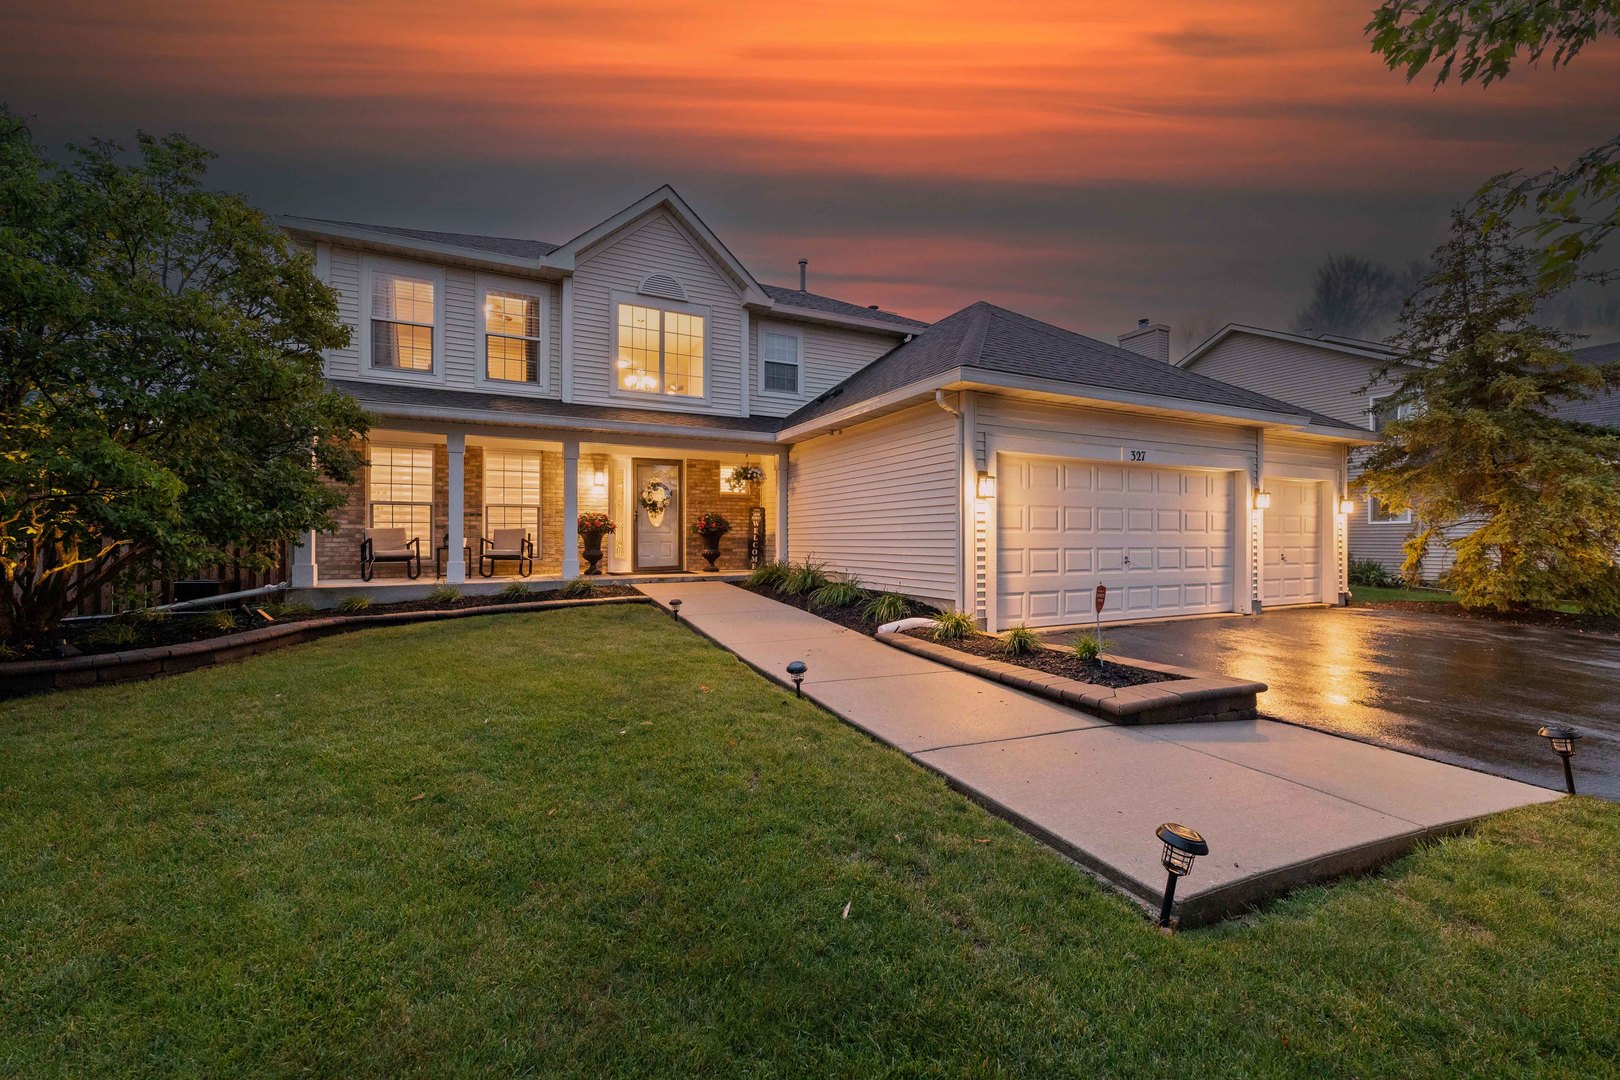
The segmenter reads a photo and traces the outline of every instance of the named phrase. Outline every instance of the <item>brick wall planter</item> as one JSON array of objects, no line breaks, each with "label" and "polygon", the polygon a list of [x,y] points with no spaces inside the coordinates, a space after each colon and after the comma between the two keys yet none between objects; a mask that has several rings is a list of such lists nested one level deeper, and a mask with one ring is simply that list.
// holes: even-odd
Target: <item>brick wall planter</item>
[{"label": "brick wall planter", "polygon": [[0,664],[0,699],[81,686],[109,684],[173,674],[235,661],[328,636],[372,627],[401,625],[479,616],[605,605],[651,603],[647,596],[624,596],[502,604],[449,610],[340,615],[267,626],[194,642],[62,659],[38,660]]},{"label": "brick wall planter", "polygon": [[979,657],[961,650],[895,633],[879,633],[875,637],[886,644],[1100,717],[1114,724],[1135,725],[1253,719],[1257,714],[1257,695],[1267,689],[1267,685],[1109,654],[1103,657],[1118,664],[1182,676],[1176,680],[1115,689],[1070,679],[1011,663]]}]

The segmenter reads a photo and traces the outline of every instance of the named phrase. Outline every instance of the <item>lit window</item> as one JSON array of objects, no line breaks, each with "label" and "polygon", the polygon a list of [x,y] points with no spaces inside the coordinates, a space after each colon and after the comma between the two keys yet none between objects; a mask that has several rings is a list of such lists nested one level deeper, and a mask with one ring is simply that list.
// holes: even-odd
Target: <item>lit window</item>
[{"label": "lit window", "polygon": [[701,316],[622,302],[618,307],[617,334],[617,354],[618,384],[621,390],[691,397],[704,397],[704,347],[705,319]]},{"label": "lit window", "polygon": [[425,447],[399,447],[373,446],[370,451],[369,474],[369,519],[372,528],[404,528],[407,538],[420,538],[425,549],[432,546],[433,449]]},{"label": "lit window", "polygon": [[538,381],[540,342],[540,301],[538,296],[505,291],[490,290],[485,293],[484,313],[485,319],[486,377],[493,380],[533,383]]},{"label": "lit window", "polygon": [[430,372],[434,369],[433,342],[435,311],[435,286],[431,280],[395,273],[375,272],[372,277],[371,320],[371,365],[375,368]]},{"label": "lit window", "polygon": [[797,335],[766,330],[762,333],[761,348],[763,367],[763,389],[768,392],[798,394],[800,387],[800,339]]},{"label": "lit window", "polygon": [[494,451],[486,450],[484,463],[485,535],[493,536],[494,530],[506,528],[523,528],[538,550],[541,495],[541,455],[537,453]]}]

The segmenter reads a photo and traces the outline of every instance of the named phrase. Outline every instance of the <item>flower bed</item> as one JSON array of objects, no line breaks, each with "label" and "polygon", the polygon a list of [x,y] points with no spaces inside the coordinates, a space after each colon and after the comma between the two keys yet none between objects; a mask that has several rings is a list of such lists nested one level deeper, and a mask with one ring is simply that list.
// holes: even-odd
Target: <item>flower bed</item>
[{"label": "flower bed", "polygon": [[[1001,639],[988,634],[975,634],[958,640],[941,641],[937,644],[987,659],[1001,661],[1081,682],[1113,688],[1127,687],[1183,679],[1187,676],[1160,669],[1148,669],[1104,659],[1083,660],[1072,651],[1046,647],[1018,655],[1009,655],[1001,649]],[[921,641],[934,642],[931,632],[926,626],[902,632],[907,636]]]}]

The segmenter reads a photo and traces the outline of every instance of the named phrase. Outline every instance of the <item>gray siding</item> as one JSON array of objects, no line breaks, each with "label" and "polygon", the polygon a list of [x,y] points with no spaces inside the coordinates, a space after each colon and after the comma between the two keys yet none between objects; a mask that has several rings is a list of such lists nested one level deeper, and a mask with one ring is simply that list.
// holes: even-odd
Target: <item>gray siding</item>
[{"label": "gray siding", "polygon": [[1368,425],[1367,398],[1362,391],[1379,362],[1349,355],[1340,351],[1239,332],[1229,336],[1197,360],[1189,370],[1289,402],[1358,426]]},{"label": "gray siding", "polygon": [[[751,415],[786,416],[880,357],[901,342],[896,336],[788,320],[774,315],[755,315],[750,322],[750,410]],[[789,327],[804,334],[803,378],[800,395],[767,394],[761,390],[761,333],[773,324]]]}]

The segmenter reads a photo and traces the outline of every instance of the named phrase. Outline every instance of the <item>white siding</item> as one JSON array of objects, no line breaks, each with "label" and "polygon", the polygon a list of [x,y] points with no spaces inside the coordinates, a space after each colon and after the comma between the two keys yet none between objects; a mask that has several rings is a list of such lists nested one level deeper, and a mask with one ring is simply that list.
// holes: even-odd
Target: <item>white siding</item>
[{"label": "white siding", "polygon": [[1368,425],[1367,398],[1362,389],[1381,362],[1345,354],[1336,350],[1238,332],[1226,338],[1191,365],[1190,370],[1288,402],[1358,426]]},{"label": "white siding", "polygon": [[857,575],[870,587],[899,591],[940,604],[956,605],[961,544],[960,521],[960,448],[956,418],[933,405],[925,405],[794,446],[790,456],[788,538],[791,558],[824,560],[834,569]]},{"label": "white siding", "polygon": [[[978,398],[978,428],[989,441],[1001,436],[1083,440],[1097,444],[1112,444],[1196,458],[1201,451],[1255,453],[1253,429],[1230,425],[1210,424],[1134,414],[1121,411],[1060,405],[995,395],[983,395]],[[1197,460],[1156,461],[1149,459],[1148,464],[1204,465]]]},{"label": "white siding", "polygon": [[[750,322],[750,414],[766,416],[785,416],[849,377],[899,344],[901,339],[888,335],[786,320],[773,316],[757,315]],[[797,396],[765,393],[760,388],[760,335],[773,325],[788,326],[804,335],[803,375],[801,393]]]},{"label": "white siding", "polygon": [[[575,402],[735,415],[741,414],[742,342],[742,307],[739,290],[669,213],[655,211],[588,254],[575,269],[573,292],[573,393]],[[613,349],[614,291],[636,294],[644,280],[656,271],[670,274],[683,285],[689,303],[707,308],[705,371],[708,402],[643,395],[621,395],[614,392],[616,367]]]}]

